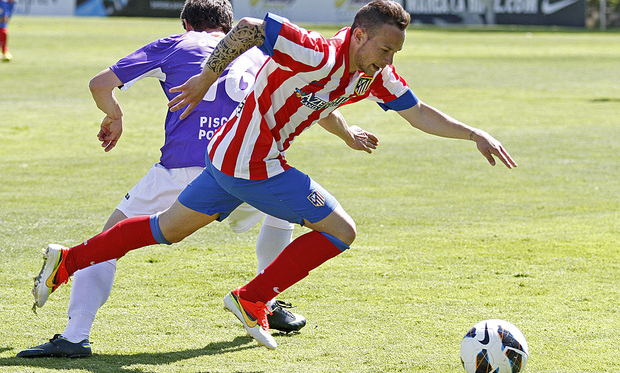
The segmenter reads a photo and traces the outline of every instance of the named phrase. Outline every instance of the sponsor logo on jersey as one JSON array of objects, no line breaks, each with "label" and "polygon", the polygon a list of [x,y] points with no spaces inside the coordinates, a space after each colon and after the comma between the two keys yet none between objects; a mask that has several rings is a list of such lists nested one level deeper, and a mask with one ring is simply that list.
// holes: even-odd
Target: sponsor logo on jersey
[{"label": "sponsor logo on jersey", "polygon": [[306,198],[316,207],[320,207],[325,206],[325,198],[319,191],[315,190]]},{"label": "sponsor logo on jersey", "polygon": [[371,84],[374,78],[370,77],[362,76],[364,77],[360,77],[356,85],[355,92],[358,95],[362,95],[367,91]]},{"label": "sponsor logo on jersey", "polygon": [[309,93],[305,92],[298,88],[295,88],[295,96],[300,99],[301,103],[305,106],[313,110],[320,110],[325,109],[331,107],[337,107],[341,105],[350,98],[346,96],[337,98],[331,101],[326,101],[314,95],[314,93]]}]

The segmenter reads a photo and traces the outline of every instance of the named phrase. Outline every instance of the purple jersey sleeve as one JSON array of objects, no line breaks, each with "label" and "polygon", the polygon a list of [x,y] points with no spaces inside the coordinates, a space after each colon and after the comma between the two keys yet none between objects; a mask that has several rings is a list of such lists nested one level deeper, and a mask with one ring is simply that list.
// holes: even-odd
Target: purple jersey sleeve
[{"label": "purple jersey sleeve", "polygon": [[[197,166],[205,167],[204,158],[207,144],[216,129],[225,123],[253,85],[255,76],[266,58],[258,49],[254,48],[241,56],[230,65],[207,93],[200,104],[183,121],[179,118],[183,110],[167,113],[165,121],[165,142],[161,150],[160,163],[167,168],[176,168]],[[159,80],[167,100],[171,100],[176,95],[169,92],[171,88],[181,85],[191,77],[201,72],[204,63],[220,39],[208,33],[191,31],[184,34],[156,40],[120,60],[110,68],[123,83],[122,89],[129,89],[135,82],[146,77],[153,77]]]}]

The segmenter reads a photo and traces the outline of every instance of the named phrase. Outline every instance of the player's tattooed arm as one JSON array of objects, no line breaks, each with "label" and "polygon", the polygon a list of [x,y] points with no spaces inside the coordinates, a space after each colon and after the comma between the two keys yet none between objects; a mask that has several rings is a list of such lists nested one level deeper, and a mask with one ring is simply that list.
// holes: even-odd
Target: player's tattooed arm
[{"label": "player's tattooed arm", "polygon": [[215,83],[226,67],[237,57],[254,46],[260,46],[265,41],[265,28],[263,20],[245,17],[241,20],[218,44],[208,59],[202,72],[188,79],[183,85],[171,88],[169,92],[174,93],[180,92],[168,104],[170,111],[174,112],[184,107],[186,108],[179,118],[185,119],[195,107],[201,102],[211,85]]},{"label": "player's tattooed arm", "polygon": [[265,41],[265,30],[264,21],[252,18],[243,18],[218,44],[209,58],[205,67],[210,69],[219,76],[230,63],[237,57],[254,46],[260,46]]}]

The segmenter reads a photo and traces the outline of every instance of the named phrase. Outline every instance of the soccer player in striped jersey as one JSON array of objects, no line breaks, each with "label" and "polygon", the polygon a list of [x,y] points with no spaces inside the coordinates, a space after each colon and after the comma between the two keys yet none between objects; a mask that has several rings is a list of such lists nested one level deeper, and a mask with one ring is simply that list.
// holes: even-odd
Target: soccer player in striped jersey
[{"label": "soccer player in striped jersey", "polygon": [[[124,227],[116,227],[87,241],[89,246],[82,245],[50,251],[34,289],[34,293],[44,297],[67,279],[75,270],[107,258],[100,246],[108,242],[118,242],[114,247],[124,247],[126,251],[117,251],[119,256],[132,249],[156,243],[177,242],[201,227],[215,220],[221,220],[241,202],[246,202],[271,215],[308,227],[312,231],[294,239],[268,267],[248,283],[234,290],[224,298],[225,306],[237,316],[251,336],[268,348],[276,348],[277,343],[269,332],[264,303],[307,276],[310,271],[349,248],[356,236],[355,223],[331,194],[308,176],[287,163],[284,153],[296,137],[316,121],[325,118],[339,106],[366,98],[375,101],[385,110],[394,110],[414,127],[434,135],[473,141],[492,166],[497,158],[509,168],[517,166],[501,143],[484,131],[467,125],[420,101],[392,65],[394,55],[402,49],[410,16],[397,2],[377,0],[367,4],[357,12],[352,26],[343,29],[330,39],[302,28],[276,15],[268,14],[264,20],[244,18],[216,47],[202,72],[170,92],[181,92],[168,104],[174,112],[187,106],[181,117],[188,115],[230,62],[253,46],[257,46],[271,57],[261,69],[252,90],[230,120],[217,131],[209,145],[205,169],[180,195],[177,201],[162,214],[135,219]],[[132,239],[122,238],[126,232]]]},{"label": "soccer player in striped jersey", "polygon": [[[165,120],[165,142],[161,150],[160,161],[153,166],[146,175],[121,201],[104,226],[104,231],[128,217],[153,214],[170,206],[184,187],[200,173],[205,165],[206,146],[217,128],[227,120],[251,88],[256,74],[267,58],[259,49],[253,48],[231,64],[189,117],[180,120],[180,112],[167,114]],[[172,98],[169,89],[183,83],[190,77],[200,72],[203,64],[217,44],[232,27],[233,10],[229,0],[187,0],[181,13],[181,20],[187,32],[155,40],[121,59],[109,68],[96,75],[90,82],[90,88],[97,106],[106,114],[98,136],[105,151],[111,151],[117,144],[123,131],[123,113],[113,93],[117,87],[125,91],[147,76],[158,79],[168,100]],[[113,259],[83,269],[74,273],[68,312],[69,319],[65,330],[46,343],[20,352],[18,357],[90,357],[89,336],[97,311],[108,300],[114,279],[117,262]],[[257,273],[261,272],[291,241],[294,227],[292,223],[270,216],[265,216],[256,242],[256,254],[258,261]],[[268,317],[272,328],[285,332],[297,331],[305,326],[306,318],[286,310],[291,304],[273,299],[269,304],[272,314]],[[236,209],[228,219],[231,229],[238,233],[245,232],[262,219],[265,214],[244,203]],[[341,117],[334,115],[321,123],[329,126],[330,121],[342,121]]]}]

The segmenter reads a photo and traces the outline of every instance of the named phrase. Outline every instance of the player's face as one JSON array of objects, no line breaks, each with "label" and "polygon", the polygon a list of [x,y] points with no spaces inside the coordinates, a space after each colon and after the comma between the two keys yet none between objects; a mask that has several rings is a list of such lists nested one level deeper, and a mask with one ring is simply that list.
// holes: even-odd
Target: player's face
[{"label": "player's face", "polygon": [[367,33],[359,29],[354,30],[353,37],[357,47],[350,59],[351,65],[351,70],[359,70],[363,72],[367,75],[372,76],[378,71],[388,65],[392,64],[395,53],[402,49],[405,39],[406,31],[392,25],[383,25],[380,29],[375,32],[374,36],[370,37]]}]

